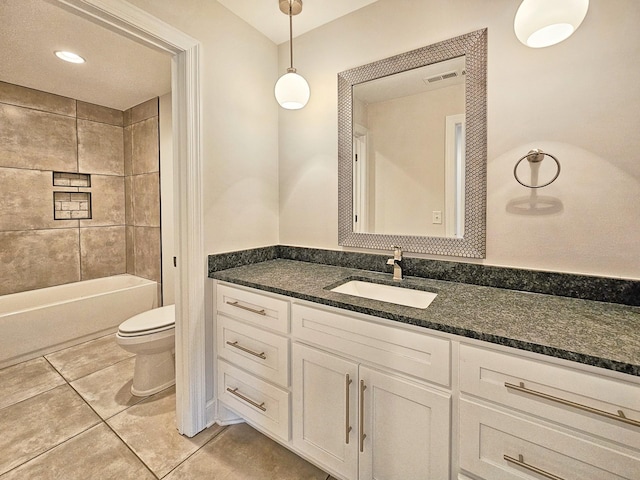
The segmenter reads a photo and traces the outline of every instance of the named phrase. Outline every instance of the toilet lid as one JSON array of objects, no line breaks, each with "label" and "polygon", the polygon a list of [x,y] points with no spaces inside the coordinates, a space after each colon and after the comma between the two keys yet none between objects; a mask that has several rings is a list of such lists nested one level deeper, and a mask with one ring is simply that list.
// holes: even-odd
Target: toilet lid
[{"label": "toilet lid", "polygon": [[119,327],[119,333],[126,335],[137,334],[144,332],[160,331],[175,327],[175,305],[166,306],[146,311],[136,315],[123,322]]}]

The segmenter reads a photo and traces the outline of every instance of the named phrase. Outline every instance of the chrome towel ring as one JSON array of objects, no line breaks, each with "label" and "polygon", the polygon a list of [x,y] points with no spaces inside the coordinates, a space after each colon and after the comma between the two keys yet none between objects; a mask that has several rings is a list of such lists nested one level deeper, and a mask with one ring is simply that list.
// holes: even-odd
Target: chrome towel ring
[{"label": "chrome towel ring", "polygon": [[[519,159],[515,166],[513,171],[515,179],[520,184],[525,187],[534,189],[548,186],[556,180],[560,174],[561,170],[561,166],[559,161],[554,155],[544,152],[540,149],[532,149],[525,155]],[[519,165],[524,159],[528,160],[530,164],[535,164],[539,163],[543,161],[545,156],[552,158],[555,162],[557,166],[557,171],[554,177],[548,182],[542,185],[529,185],[525,183],[519,179],[517,173],[517,169]]]}]

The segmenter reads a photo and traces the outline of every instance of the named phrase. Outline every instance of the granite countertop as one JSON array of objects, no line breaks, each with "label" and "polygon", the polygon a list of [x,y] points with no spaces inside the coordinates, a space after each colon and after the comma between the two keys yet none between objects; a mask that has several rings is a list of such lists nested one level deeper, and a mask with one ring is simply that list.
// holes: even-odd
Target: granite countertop
[{"label": "granite countertop", "polygon": [[358,278],[380,283],[394,284],[391,275],[355,269],[289,260],[278,259],[215,272],[209,276],[215,279],[334,307],[396,321],[596,366],[640,377],[640,307],[524,292],[414,277],[405,277],[401,286],[436,292],[437,296],[427,309],[419,309],[332,292],[328,290],[350,279]]}]

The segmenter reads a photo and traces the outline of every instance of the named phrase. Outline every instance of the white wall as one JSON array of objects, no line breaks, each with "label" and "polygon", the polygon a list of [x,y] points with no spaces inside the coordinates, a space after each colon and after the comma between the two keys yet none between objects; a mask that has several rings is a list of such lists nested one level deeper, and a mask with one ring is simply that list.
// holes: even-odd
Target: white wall
[{"label": "white wall", "polygon": [[[178,5],[174,0],[128,0],[133,4],[198,40],[201,45],[201,69],[202,113],[204,249],[207,254],[278,244],[278,185],[277,104],[273,98],[273,86],[277,78],[277,48],[272,42],[214,0],[181,0]],[[206,333],[206,399],[212,399],[214,391],[212,318],[213,314],[213,296],[210,287],[205,297]]]},{"label": "white wall", "polygon": [[172,0],[130,0],[131,3],[179,29],[201,42],[201,60],[202,108],[204,248],[207,254],[278,244],[278,138],[277,123],[278,107],[273,97],[273,86],[277,78],[277,48],[272,42],[214,0],[183,0],[178,3]]},{"label": "white wall", "polygon": [[[640,3],[635,0],[593,0],[583,25],[568,41],[546,49],[530,49],[519,43],[513,32],[513,20],[519,0],[421,0],[382,0],[295,39],[296,67],[311,85],[311,100],[301,111],[281,111],[279,118],[280,244],[337,249],[337,235],[337,72],[485,27],[489,28],[488,81],[488,195],[486,264],[640,279],[640,136],[637,131],[640,120],[640,89],[637,85],[640,57]],[[541,148],[559,157],[563,170],[556,183],[537,192],[562,203],[562,212],[546,215],[526,215],[507,212],[509,202],[529,195],[529,190],[519,185],[511,174],[516,161],[531,148]],[[279,46],[279,71],[285,71],[288,61],[288,44]]]}]

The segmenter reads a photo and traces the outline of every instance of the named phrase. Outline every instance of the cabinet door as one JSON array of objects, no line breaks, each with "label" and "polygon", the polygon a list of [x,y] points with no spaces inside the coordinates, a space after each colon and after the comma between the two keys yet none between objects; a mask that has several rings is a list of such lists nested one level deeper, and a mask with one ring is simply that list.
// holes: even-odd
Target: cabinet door
[{"label": "cabinet door", "polygon": [[449,478],[450,434],[450,394],[442,393],[397,377],[361,366],[359,373],[360,413],[363,425],[364,442],[360,445],[359,480],[440,480]]},{"label": "cabinet door", "polygon": [[357,364],[327,353],[294,342],[292,349],[293,418],[293,442],[294,446],[335,473],[348,479],[357,478],[358,454],[357,417],[358,368]]}]

